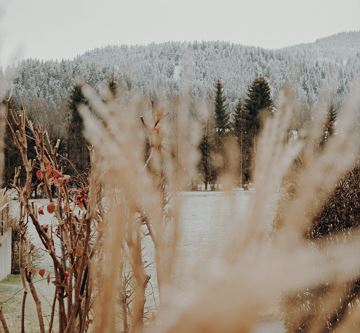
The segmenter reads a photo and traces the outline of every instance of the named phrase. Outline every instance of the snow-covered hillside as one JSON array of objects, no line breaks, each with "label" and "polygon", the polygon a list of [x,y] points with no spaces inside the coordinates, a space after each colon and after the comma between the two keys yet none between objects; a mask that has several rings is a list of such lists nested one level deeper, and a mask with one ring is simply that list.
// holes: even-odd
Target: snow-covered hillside
[{"label": "snow-covered hillside", "polygon": [[17,67],[18,75],[14,82],[17,94],[24,102],[39,101],[48,105],[50,110],[56,110],[65,98],[77,78],[81,77],[91,85],[96,86],[113,75],[128,89],[137,89],[155,94],[161,91],[170,94],[177,94],[189,79],[194,96],[207,96],[212,93],[215,79],[222,79],[226,93],[232,106],[238,98],[243,98],[251,81],[260,74],[268,78],[275,97],[284,83],[288,81],[294,85],[301,100],[308,105],[315,101],[324,82],[331,83],[336,95],[336,102],[340,101],[342,97],[348,90],[353,79],[360,76],[360,32],[338,34],[327,38],[320,39],[315,42],[277,50],[269,50],[217,41],[211,42],[172,42],[142,46],[110,46],[89,51],[73,60],[51,61],[26,60]]},{"label": "snow-covered hillside", "polygon": [[360,55],[360,32],[352,31],[354,32],[342,32],[328,37],[317,39],[314,43],[310,43],[298,45],[288,48],[288,50],[293,49],[295,52],[301,49],[313,53],[315,57],[327,58],[329,59],[338,58],[338,60],[345,59],[358,56]]}]

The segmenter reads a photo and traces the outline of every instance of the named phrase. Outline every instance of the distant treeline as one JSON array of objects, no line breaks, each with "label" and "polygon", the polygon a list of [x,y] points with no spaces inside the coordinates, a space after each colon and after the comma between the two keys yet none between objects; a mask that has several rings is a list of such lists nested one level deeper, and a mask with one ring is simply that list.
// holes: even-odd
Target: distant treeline
[{"label": "distant treeline", "polygon": [[[235,107],[231,107],[225,94],[222,81],[216,80],[208,99],[208,103],[210,112],[205,119],[199,119],[196,101],[190,102],[191,112],[195,121],[201,122],[201,140],[199,146],[200,157],[199,168],[199,176],[194,185],[202,183],[206,189],[215,188],[218,183],[218,175],[223,174],[228,167],[227,146],[230,141],[235,142],[239,161],[237,168],[238,185],[245,186],[251,181],[251,167],[253,162],[256,138],[266,118],[273,115],[276,109],[269,83],[263,76],[257,76],[248,87],[245,98],[237,100]],[[67,173],[80,181],[85,180],[90,167],[90,157],[88,144],[83,134],[83,122],[78,110],[80,105],[90,106],[82,91],[83,83],[78,82],[74,85],[60,111],[56,112],[48,111],[47,115],[58,115],[58,117],[44,118],[41,108],[37,110],[35,105],[20,104],[16,98],[12,98],[7,102],[9,110],[15,110],[25,109],[30,119],[35,123],[42,126],[48,131],[51,138],[61,140],[59,152],[63,158]],[[12,118],[8,115],[5,155],[5,165],[4,184],[9,185],[13,178],[16,166],[20,165],[20,157],[12,142],[11,129]],[[119,93],[124,93],[124,89],[114,76],[103,82],[102,98],[105,103],[108,95],[112,98],[118,98]],[[304,123],[311,119],[309,113],[298,110],[297,123],[292,123],[293,131],[299,130]],[[148,96],[150,104],[153,108],[155,103],[151,96]],[[144,141],[144,162],[146,159],[147,147]],[[331,113],[336,109],[331,103]],[[29,153],[35,154],[30,146]],[[170,116],[175,119],[175,115]]]},{"label": "distant treeline", "polygon": [[[67,103],[73,87],[79,79],[100,91],[105,83],[114,78],[123,89],[153,96],[160,94],[167,96],[177,96],[189,85],[193,98],[204,98],[213,97],[213,83],[220,78],[231,112],[235,109],[238,98],[245,99],[248,88],[256,76],[266,77],[272,90],[272,96],[275,100],[281,88],[288,82],[292,85],[301,103],[309,107],[317,100],[322,87],[330,82],[335,97],[334,104],[338,107],[351,86],[352,81],[360,75],[360,47],[356,47],[356,35],[338,36],[335,46],[330,42],[278,50],[268,50],[222,42],[205,42],[183,43],[173,42],[143,46],[108,47],[91,51],[73,60],[53,61],[25,60],[10,70],[14,74],[13,93],[16,101],[26,106],[27,113],[53,129],[57,136],[64,134],[66,123],[70,116],[67,110]],[[347,45],[355,45],[352,49]]]}]

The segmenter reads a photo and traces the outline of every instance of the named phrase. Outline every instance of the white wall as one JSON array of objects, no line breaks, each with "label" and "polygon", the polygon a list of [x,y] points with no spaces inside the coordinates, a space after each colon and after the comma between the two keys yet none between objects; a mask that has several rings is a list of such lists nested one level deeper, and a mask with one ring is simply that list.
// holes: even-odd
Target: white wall
[{"label": "white wall", "polygon": [[6,276],[10,274],[11,270],[11,229],[6,230],[8,231],[4,231],[3,235],[1,235],[1,229],[0,232],[0,280],[4,279]]}]

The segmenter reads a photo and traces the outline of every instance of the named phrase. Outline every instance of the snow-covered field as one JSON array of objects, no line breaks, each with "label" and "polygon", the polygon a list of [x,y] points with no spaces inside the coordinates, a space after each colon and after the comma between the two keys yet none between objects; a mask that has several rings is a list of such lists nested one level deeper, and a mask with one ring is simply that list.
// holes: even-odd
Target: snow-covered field
[{"label": "snow-covered field", "polygon": [[180,270],[176,274],[176,279],[180,285],[186,285],[190,270],[196,269],[198,263],[206,258],[210,258],[214,259],[221,251],[220,251],[229,241],[232,236],[234,224],[239,224],[243,219],[250,193],[241,191],[234,191],[229,193],[219,192],[184,192],[182,195],[181,238],[179,256],[179,265]]},{"label": "snow-covered field", "polygon": [[[213,259],[221,252],[220,250],[235,236],[231,233],[234,229],[232,224],[239,224],[243,221],[247,206],[251,193],[242,191],[235,191],[230,193],[218,192],[189,192],[183,193],[182,226],[182,238],[180,248],[179,269],[176,273],[175,278],[180,287],[185,285],[189,282],[189,277],[194,270],[203,268],[202,260],[209,258]],[[284,330],[282,324],[279,320],[274,320],[270,319],[259,326],[255,333],[280,333]]]},{"label": "snow-covered field", "polygon": [[[178,268],[175,274],[175,281],[180,290],[190,282],[188,277],[196,275],[196,270],[203,265],[197,265],[203,260],[207,258],[215,259],[233,235],[231,234],[233,224],[240,224],[246,211],[246,207],[250,196],[250,192],[234,191],[230,193],[216,192],[185,192],[181,194],[182,201],[181,220],[181,243],[180,241]],[[279,332],[283,331],[281,323],[275,320],[274,322],[267,322],[256,332]],[[29,230],[33,243],[41,247],[40,241],[31,223],[29,223]],[[42,223],[50,224],[53,217],[44,210],[46,214],[40,217]],[[42,264],[43,267],[50,269],[51,263],[45,255]],[[43,200],[37,200],[37,206],[46,205],[47,202]],[[12,206],[13,213],[16,214],[16,206]],[[49,290],[49,296],[53,292]],[[150,266],[150,275],[152,269]],[[155,281],[151,282],[155,285]]]}]

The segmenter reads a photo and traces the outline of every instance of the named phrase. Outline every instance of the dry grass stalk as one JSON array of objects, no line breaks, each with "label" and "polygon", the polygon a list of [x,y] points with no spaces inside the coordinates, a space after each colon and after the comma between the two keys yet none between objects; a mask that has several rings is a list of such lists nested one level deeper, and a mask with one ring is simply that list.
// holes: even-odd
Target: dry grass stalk
[{"label": "dry grass stalk", "polygon": [[[312,157],[301,172],[296,195],[288,206],[282,207],[284,216],[284,228],[269,234],[276,215],[275,207],[280,199],[280,190],[284,178],[292,166],[295,159],[309,140],[313,143],[317,141],[316,137],[308,137],[305,142],[289,143],[286,139],[291,116],[283,111],[287,108],[286,99],[274,117],[266,126],[259,142],[255,167],[255,190],[252,196],[246,226],[241,232],[234,232],[234,239],[227,253],[231,253],[231,266],[217,268],[223,273],[210,274],[206,271],[201,286],[194,284],[188,294],[189,299],[183,300],[180,306],[172,303],[176,311],[165,310],[160,322],[164,324],[163,332],[215,332],[222,330],[229,332],[248,329],[254,326],[264,310],[269,310],[283,296],[299,289],[317,285],[330,280],[342,284],[358,272],[359,266],[356,262],[350,259],[353,250],[352,246],[358,247],[356,239],[348,240],[348,244],[338,247],[325,245],[316,250],[303,243],[302,236],[316,213],[313,203],[315,199],[323,202],[336,183],[353,165],[359,148],[358,134],[352,130],[351,120],[358,103],[351,106],[339,122],[339,130],[342,134],[335,137],[330,141],[322,154],[308,154]],[[318,197],[319,186],[322,190],[322,197]],[[316,131],[310,131],[310,135],[318,135]],[[328,183],[328,171],[332,172]],[[182,301],[172,295],[177,302]],[[213,282],[203,283],[206,279]],[[229,258],[229,254],[225,254],[225,259]],[[216,295],[211,291],[216,289]],[[201,304],[206,304],[201,310]],[[168,318],[175,318],[173,322]],[[322,206],[318,203],[317,209]],[[286,277],[282,276],[286,271]]]},{"label": "dry grass stalk", "polygon": [[[110,331],[115,329],[116,298],[113,292],[120,285],[124,289],[124,282],[119,280],[128,266],[131,270],[135,283],[134,297],[129,311],[131,315],[130,331],[142,331],[144,317],[145,295],[149,277],[144,268],[142,247],[144,230],[151,238],[155,251],[154,257],[157,273],[156,281],[161,296],[162,285],[170,280],[177,239],[177,219],[176,205],[172,205],[170,210],[168,202],[173,193],[184,187],[181,179],[182,173],[187,172],[183,151],[177,150],[176,160],[181,164],[175,169],[173,149],[169,141],[164,140],[165,133],[169,130],[167,119],[160,107],[148,106],[140,99],[133,99],[127,104],[120,104],[116,114],[101,103],[87,87],[84,91],[98,113],[97,117],[88,114],[85,118],[88,129],[87,134],[102,162],[97,167],[101,172],[99,176],[104,188],[104,199],[107,204],[105,215],[106,230],[104,237],[104,255],[96,265],[105,268],[98,284],[101,288],[100,299],[107,302],[107,311],[98,317],[95,323],[95,329],[99,331],[105,329]],[[146,136],[150,140],[150,148],[149,159],[144,163],[143,148]],[[123,315],[123,329],[127,330],[128,324]],[[127,290],[121,290],[122,303]],[[93,132],[100,134],[94,138]],[[122,313],[126,312],[123,305]],[[126,169],[126,174],[120,171]],[[173,182],[176,177],[179,181]],[[115,179],[110,175],[116,175]]]},{"label": "dry grass stalk", "polygon": [[[25,184],[20,186],[16,178],[14,184],[20,194],[23,218],[25,213],[29,215],[54,263],[60,324],[60,332],[85,332],[91,324],[90,313],[94,302],[94,332],[220,332],[252,331],[267,312],[277,307],[280,300],[304,288],[315,288],[330,281],[334,292],[326,296],[326,308],[319,312],[319,322],[325,320],[326,314],[334,308],[342,285],[360,274],[360,263],[352,254],[360,250],[359,235],[353,231],[346,244],[335,244],[320,241],[316,247],[304,241],[303,236],[311,226],[311,222],[339,180],[352,166],[359,151],[359,137],[352,125],[354,110],[360,103],[352,100],[340,117],[338,134],[330,139],[323,151],[316,151],[323,119],[319,116],[303,140],[293,141],[288,139],[293,120],[292,106],[296,102],[285,88],[275,115],[266,123],[258,142],[254,171],[255,190],[251,194],[248,211],[241,226],[235,221],[223,221],[232,232],[232,238],[216,259],[206,258],[201,264],[202,269],[198,279],[189,276],[191,283],[183,291],[177,288],[173,275],[176,269],[180,240],[182,200],[180,194],[196,177],[201,125],[189,114],[190,98],[186,92],[180,98],[158,103],[151,103],[145,98],[120,94],[118,99],[102,101],[90,87],[85,86],[83,91],[94,113],[85,107],[80,110],[85,122],[85,134],[93,149],[93,162],[87,197],[80,215],[73,210],[64,216],[59,203],[55,213],[62,231],[61,243],[67,247],[58,258],[50,234],[39,225],[36,211],[29,201],[30,176],[34,166],[26,154],[25,120],[22,115],[14,117],[18,130],[13,132],[15,141],[21,152],[26,172]],[[228,143],[225,152],[227,163],[223,174],[220,178],[229,197],[233,197],[232,188],[237,181],[238,157],[236,144]],[[44,142],[45,134],[29,125],[31,131],[38,141],[38,159],[46,176],[45,156],[49,159],[53,168],[57,170],[55,156]],[[300,156],[304,161],[303,166],[296,175],[296,189],[290,199],[285,201],[282,196],[285,178],[292,174],[294,163]],[[153,281],[157,285],[159,305],[157,316],[145,326],[149,286]],[[321,332],[323,326],[314,321],[309,326],[312,332]],[[147,140],[150,148],[148,159],[144,160],[144,147]],[[66,190],[61,199],[70,206],[69,194]],[[154,270],[150,270],[145,260],[154,260]],[[22,263],[22,275],[27,276],[27,266]],[[347,327],[349,314],[342,327],[338,325],[337,330]],[[65,271],[71,277],[63,284]],[[65,304],[65,292],[72,295]],[[47,190],[50,202],[54,201],[51,192]],[[50,184],[45,180],[45,189]]]},{"label": "dry grass stalk", "polygon": [[0,105],[0,176],[2,180],[4,169],[4,143],[5,125],[5,121],[6,107],[2,102]]},{"label": "dry grass stalk", "polygon": [[0,321],[1,321],[4,332],[5,333],[10,333],[10,331],[7,324],[6,320],[3,313],[3,308],[4,307],[0,306]]},{"label": "dry grass stalk", "polygon": [[[356,239],[348,244],[339,246],[325,246],[316,250],[302,243],[302,233],[307,229],[316,210],[313,204],[315,198],[323,202],[336,183],[351,166],[358,148],[356,133],[351,130],[351,117],[345,112],[342,120],[341,135],[334,137],[320,155],[313,152],[322,120],[317,121],[304,142],[288,142],[288,132],[292,120],[291,105],[292,101],[286,93],[275,116],[266,125],[259,141],[254,174],[255,186],[245,227],[234,232],[234,240],[224,254],[225,260],[215,274],[204,266],[204,279],[200,285],[194,282],[187,294],[188,299],[182,299],[168,278],[176,260],[169,264],[174,255],[171,250],[178,241],[177,237],[173,238],[167,229],[169,221],[169,211],[164,203],[171,205],[177,203],[166,201],[164,188],[173,196],[190,179],[188,175],[195,171],[196,158],[189,161],[179,159],[181,163],[173,165],[170,144],[173,133],[165,131],[171,126],[163,120],[163,108],[151,108],[153,123],[145,126],[151,139],[151,173],[143,168],[143,160],[138,154],[144,141],[139,119],[147,112],[140,100],[134,99],[124,105],[121,101],[117,113],[111,112],[88,90],[87,97],[99,108],[98,115],[104,122],[84,111],[88,139],[106,162],[101,165],[104,174],[113,174],[117,177],[102,177],[103,184],[118,193],[119,198],[107,214],[107,245],[103,253],[108,270],[102,278],[101,304],[106,301],[108,306],[97,309],[97,330],[104,329],[110,331],[115,329],[116,300],[114,296],[107,298],[118,285],[116,277],[118,270],[124,268],[120,260],[129,260],[137,282],[138,296],[133,309],[143,308],[145,289],[143,283],[146,275],[141,259],[141,227],[133,217],[139,210],[146,213],[146,226],[155,246],[155,260],[161,296],[160,314],[154,330],[160,332],[216,332],[220,330],[231,332],[254,327],[264,311],[272,308],[281,297],[296,290],[336,278],[337,284],[347,280],[359,269],[359,265],[347,257],[358,247]],[[275,209],[281,198],[279,194],[284,179],[303,148],[310,152],[306,154],[307,163],[299,175],[298,195],[286,207],[282,207],[283,220],[280,229],[269,234],[277,214]],[[177,152],[183,157],[197,146],[187,146],[179,139]],[[130,331],[141,331],[143,323],[136,315],[130,325]],[[186,129],[187,118],[178,120],[179,131]],[[331,170],[331,179],[323,179],[324,171]],[[235,163],[230,165],[231,172],[222,179],[230,179]],[[317,197],[319,186],[324,189],[322,198]],[[316,272],[308,271],[313,266],[322,268]],[[278,272],[287,272],[286,282]],[[343,263],[334,265],[334,258]],[[125,239],[127,234],[131,234],[131,241]],[[179,209],[174,209],[175,214],[177,220]],[[180,181],[177,173],[172,170],[180,170]],[[338,156],[342,156],[342,162],[338,163]],[[249,270],[244,271],[243,267],[253,267]],[[109,256],[116,250],[116,256]],[[113,268],[109,271],[109,262]]]}]

